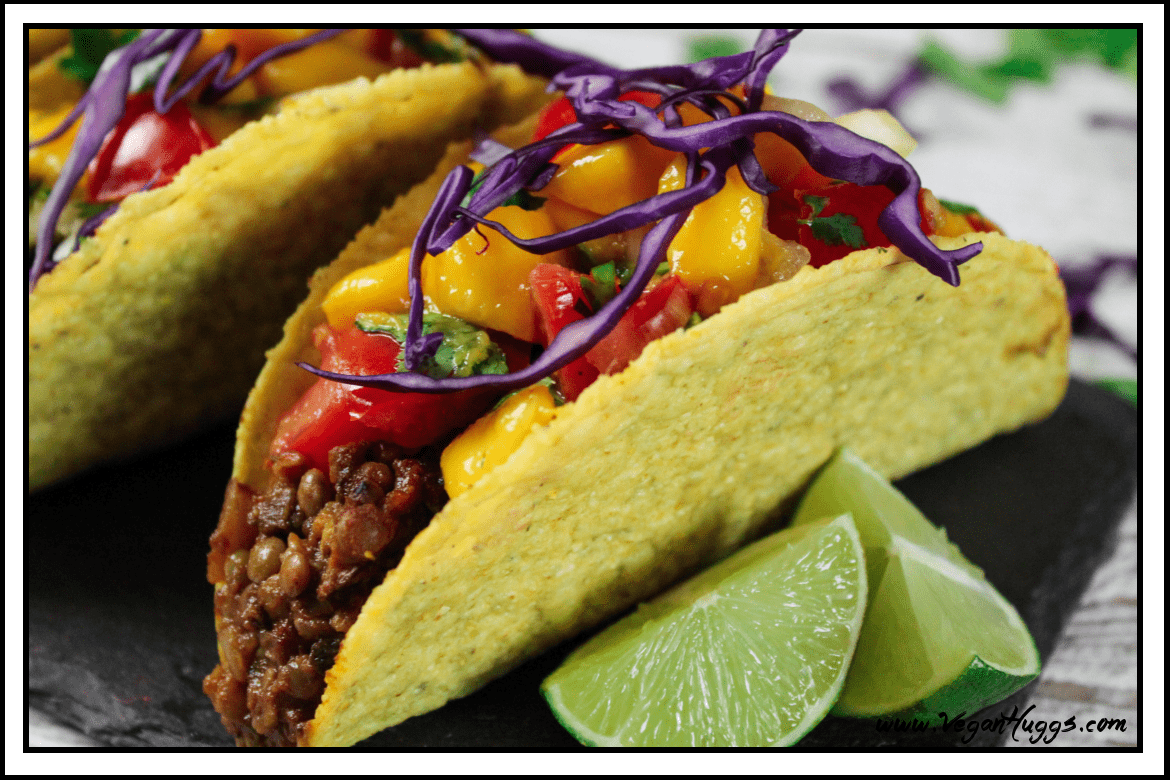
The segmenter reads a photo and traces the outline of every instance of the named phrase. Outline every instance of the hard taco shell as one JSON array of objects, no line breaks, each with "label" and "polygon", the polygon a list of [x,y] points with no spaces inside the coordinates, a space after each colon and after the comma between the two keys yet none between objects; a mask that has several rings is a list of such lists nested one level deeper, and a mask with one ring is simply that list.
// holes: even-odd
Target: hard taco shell
[{"label": "hard taco shell", "polygon": [[[895,479],[1049,414],[1065,394],[1069,324],[1064,293],[1053,261],[1042,249],[992,233],[938,240],[945,249],[983,241],[984,252],[961,267],[962,285],[951,288],[894,249],[861,250],[819,269],[807,267],[790,280],[750,293],[701,324],[654,341],[624,372],[602,377],[544,427],[535,429],[508,461],[447,505],[411,543],[400,563],[373,592],[344,640],[303,745],[346,745],[471,692],[541,651],[621,611],[774,527],[817,468],[845,444],[885,475]],[[354,268],[378,261],[410,242],[446,171],[465,156],[466,146],[455,146],[433,177],[404,197],[312,280],[310,296],[288,323],[249,400],[239,429],[234,478],[258,491],[265,485],[264,462],[277,420],[314,379],[292,362],[317,358],[309,334],[323,319],[319,304],[332,284]]]},{"label": "hard taco shell", "polygon": [[194,158],[169,185],[127,197],[116,214],[73,254],[40,280],[28,299],[28,481],[33,490],[94,464],[174,440],[237,410],[262,365],[264,350],[279,338],[281,324],[304,296],[304,286],[312,271],[333,259],[362,225],[431,172],[451,141],[525,116],[547,100],[541,80],[525,76],[517,67],[465,63],[408,69],[302,93],[276,113],[244,126],[217,146]]}]

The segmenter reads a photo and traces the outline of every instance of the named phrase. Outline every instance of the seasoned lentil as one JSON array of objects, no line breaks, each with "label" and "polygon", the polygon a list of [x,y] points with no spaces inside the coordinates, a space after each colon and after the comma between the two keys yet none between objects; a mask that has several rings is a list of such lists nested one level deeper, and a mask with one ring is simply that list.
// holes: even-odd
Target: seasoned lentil
[{"label": "seasoned lentil", "polygon": [[311,467],[300,453],[285,452],[272,459],[272,482],[261,496],[233,481],[229,487],[219,524],[211,540],[209,579],[214,583],[220,663],[205,679],[203,688],[240,746],[293,746],[316,709],[325,686],[324,677],[372,589],[398,561],[410,540],[425,526],[446,500],[435,450],[408,453],[388,442],[365,442],[337,447],[329,453],[329,475]]}]

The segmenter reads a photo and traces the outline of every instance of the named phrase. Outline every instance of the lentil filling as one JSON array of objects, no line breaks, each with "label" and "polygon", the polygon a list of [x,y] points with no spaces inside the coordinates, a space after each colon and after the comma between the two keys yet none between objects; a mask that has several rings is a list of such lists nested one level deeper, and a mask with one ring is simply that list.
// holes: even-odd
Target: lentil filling
[{"label": "lentil filling", "polygon": [[328,475],[310,465],[303,455],[289,450],[273,458],[271,483],[261,496],[234,480],[229,485],[219,523],[212,536],[208,577],[216,587],[214,599],[220,662],[202,685],[227,729],[241,746],[293,746],[314,714],[342,640],[373,589],[399,561],[406,546],[446,502],[436,450],[408,451],[387,442],[365,442],[336,447],[329,452]]}]

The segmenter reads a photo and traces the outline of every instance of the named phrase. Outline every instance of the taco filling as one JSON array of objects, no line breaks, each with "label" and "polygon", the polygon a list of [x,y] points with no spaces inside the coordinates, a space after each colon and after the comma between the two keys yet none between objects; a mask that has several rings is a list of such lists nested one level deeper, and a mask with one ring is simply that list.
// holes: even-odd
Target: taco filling
[{"label": "taco filling", "polygon": [[[34,254],[29,287],[95,231],[127,195],[167,185],[192,157],[217,145],[248,122],[278,110],[284,98],[316,88],[429,63],[461,61],[475,55],[462,39],[440,30],[355,29],[351,30],[261,29],[150,30],[75,29],[67,32],[68,45],[29,68],[29,139],[27,190],[30,249]],[[30,51],[60,42],[65,31],[30,30]]]},{"label": "taco filling", "polygon": [[257,491],[233,479],[212,544],[208,577],[214,584],[220,662],[204,684],[225,725],[241,745],[295,745],[314,714],[337,650],[370,593],[447,499],[465,491],[512,454],[534,427],[546,424],[601,376],[620,373],[654,340],[708,318],[753,290],[785,282],[806,265],[823,266],[865,247],[895,247],[949,283],[958,284],[956,266],[979,252],[979,244],[945,252],[927,238],[997,230],[977,210],[936,200],[903,158],[914,142],[888,113],[864,111],[835,120],[815,106],[767,94],[763,81],[796,32],[765,30],[753,51],[695,65],[626,72],[557,52],[519,34],[468,31],[468,37],[497,59],[518,61],[532,72],[556,69],[553,84],[566,95],[541,112],[530,144],[514,150],[487,139],[447,177],[412,246],[345,276],[327,292],[313,339],[320,356],[316,382],[280,416],[268,453],[268,486]]}]

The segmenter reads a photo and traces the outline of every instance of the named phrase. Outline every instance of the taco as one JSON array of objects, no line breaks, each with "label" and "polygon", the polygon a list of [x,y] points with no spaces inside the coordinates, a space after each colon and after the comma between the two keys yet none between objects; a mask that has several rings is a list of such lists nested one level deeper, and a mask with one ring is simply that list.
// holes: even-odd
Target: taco
[{"label": "taco", "polygon": [[[777,526],[810,476],[844,444],[893,479],[1050,414],[1065,392],[1069,321],[1054,262],[1042,249],[1008,239],[973,209],[937,202],[896,151],[845,129],[811,106],[766,96],[762,79],[794,34],[766,30],[752,53],[689,67],[622,72],[587,61],[571,65],[552,80],[568,96],[489,142],[455,145],[430,179],[405,195],[318,274],[257,381],[241,419],[233,472],[209,556],[220,660],[203,685],[239,745],[346,745],[470,692],[543,650],[617,613]],[[897,146],[906,139],[886,115],[865,114]]]},{"label": "taco", "polygon": [[436,31],[243,30],[73,30],[75,42],[29,68],[29,128],[34,143],[29,149],[30,291],[28,302],[28,482],[33,490],[86,467],[165,443],[237,413],[283,322],[296,307],[312,270],[331,261],[360,228],[433,169],[450,141],[526,116],[545,102],[544,80],[493,62],[457,36]]}]

